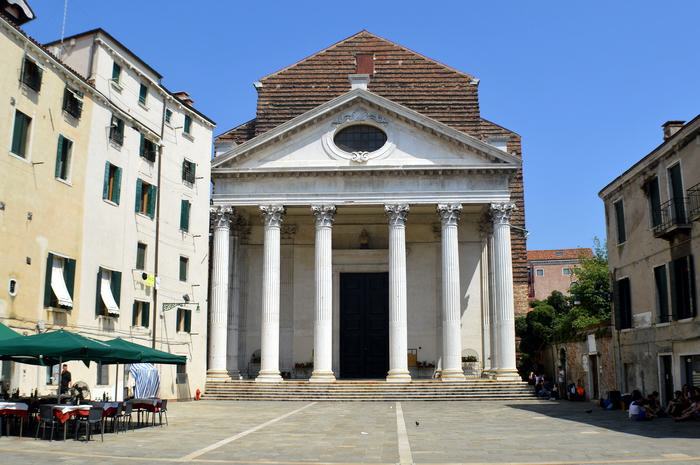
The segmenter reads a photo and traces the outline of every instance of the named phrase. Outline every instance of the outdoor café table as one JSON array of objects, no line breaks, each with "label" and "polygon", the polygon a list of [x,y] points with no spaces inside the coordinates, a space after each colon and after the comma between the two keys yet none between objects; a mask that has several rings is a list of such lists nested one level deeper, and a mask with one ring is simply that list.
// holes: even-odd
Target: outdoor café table
[{"label": "outdoor caf\u00e9 table", "polygon": [[28,411],[29,407],[28,404],[21,402],[0,402],[0,436],[2,433],[2,419],[7,418],[9,422],[9,417],[18,417],[20,420],[20,429],[19,434],[20,438],[22,437],[23,425],[24,421],[28,416]]},{"label": "outdoor caf\u00e9 table", "polygon": [[[161,403],[161,399],[157,398],[144,398],[139,399],[133,399],[131,400],[133,408],[137,410],[137,421],[140,425],[141,412],[146,412],[154,414],[159,410]],[[155,422],[155,415],[153,415],[153,422]]]},{"label": "outdoor caf\u00e9 table", "polygon": [[66,423],[70,419],[76,416],[87,416],[92,405],[53,405],[53,409],[54,417],[62,424]]},{"label": "outdoor caf\u00e9 table", "polygon": [[104,408],[103,417],[109,417],[115,414],[116,413],[121,413],[117,411],[119,404],[119,402],[101,402],[100,405]]}]

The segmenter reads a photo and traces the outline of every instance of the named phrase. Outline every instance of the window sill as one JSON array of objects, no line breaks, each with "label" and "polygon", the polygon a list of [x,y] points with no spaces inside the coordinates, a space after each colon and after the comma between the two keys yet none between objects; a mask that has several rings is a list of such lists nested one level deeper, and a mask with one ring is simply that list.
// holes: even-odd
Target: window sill
[{"label": "window sill", "polygon": [[117,81],[110,79],[110,84],[113,89],[120,93],[122,92],[123,88],[118,81]]},{"label": "window sill", "polygon": [[152,221],[155,219],[151,217],[151,216],[146,213],[140,212],[135,212],[137,216],[138,217],[142,217]]},{"label": "window sill", "polygon": [[147,111],[149,111],[149,107],[147,106],[145,102],[143,102],[139,101],[138,104],[140,107]]},{"label": "window sill", "polygon": [[35,89],[34,89],[24,82],[20,80],[21,86],[23,90],[28,91],[38,96],[39,95],[39,91]]},{"label": "window sill", "polygon": [[113,148],[119,151],[121,151],[123,144],[123,140],[122,143],[119,143],[119,142],[112,139],[109,139],[109,145]]},{"label": "window sill", "polygon": [[194,137],[189,133],[183,132],[182,134],[184,138],[185,138],[191,141],[194,141]]},{"label": "window sill", "polygon": [[23,157],[11,151],[8,151],[8,154],[12,157],[25,163],[30,164],[31,164],[31,162],[27,157]]},{"label": "window sill", "polygon": [[671,323],[667,321],[668,322],[662,322],[656,323],[655,322],[654,327],[666,327],[670,326]]},{"label": "window sill", "polygon": [[51,307],[44,307],[48,312],[57,313],[62,313],[66,314],[71,312],[72,308]]},{"label": "window sill", "polygon": [[679,324],[689,323],[693,321],[694,321],[695,317],[688,317],[686,318],[681,319],[674,321]]},{"label": "window sill", "polygon": [[99,320],[103,319],[116,321],[119,319],[119,315],[113,315],[109,314],[107,315],[96,315],[96,318]]},{"label": "window sill", "polygon": [[70,187],[73,187],[72,183],[68,180],[63,179],[58,177],[56,177],[55,180]]},{"label": "window sill", "polygon": [[104,199],[103,197],[103,202],[107,203],[107,204],[115,207],[119,207],[119,204],[114,202],[114,201],[108,199]]}]

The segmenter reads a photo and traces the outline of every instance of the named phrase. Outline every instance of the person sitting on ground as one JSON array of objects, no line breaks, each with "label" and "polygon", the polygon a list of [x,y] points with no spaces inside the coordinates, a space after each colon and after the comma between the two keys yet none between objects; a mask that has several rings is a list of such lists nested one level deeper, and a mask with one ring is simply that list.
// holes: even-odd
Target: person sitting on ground
[{"label": "person sitting on ground", "polygon": [[684,410],[688,408],[691,404],[684,397],[682,391],[679,390],[674,392],[674,398],[670,400],[666,409],[666,414],[671,417],[675,418],[680,416]]},{"label": "person sitting on ground", "polygon": [[643,396],[639,390],[634,390],[632,394],[632,402],[630,403],[628,415],[630,420],[635,421],[645,421],[651,419],[647,414],[647,412],[643,404]]},{"label": "person sitting on ground", "polygon": [[692,398],[692,403],[688,408],[683,411],[681,415],[674,419],[675,421],[679,421],[700,420],[700,396],[697,395]]},{"label": "person sitting on ground", "polygon": [[655,391],[648,395],[645,402],[645,406],[647,413],[651,414],[656,417],[663,413],[659,400],[659,392]]},{"label": "person sitting on ground", "polygon": [[586,400],[586,396],[584,386],[583,388],[582,383],[579,379],[576,388],[576,396],[577,400],[582,401]]}]

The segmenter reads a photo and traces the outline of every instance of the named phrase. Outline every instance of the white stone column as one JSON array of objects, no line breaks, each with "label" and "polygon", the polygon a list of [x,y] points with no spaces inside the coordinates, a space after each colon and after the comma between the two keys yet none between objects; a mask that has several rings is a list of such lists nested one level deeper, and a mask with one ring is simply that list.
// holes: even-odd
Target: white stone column
[{"label": "white stone column", "polygon": [[213,246],[212,269],[211,300],[209,311],[210,322],[207,379],[220,381],[230,378],[227,369],[227,328],[229,280],[229,239],[231,218],[233,213],[233,208],[220,206],[211,209],[210,213],[213,225]]},{"label": "white stone column", "polygon": [[491,205],[490,210],[493,226],[493,274],[494,286],[492,290],[494,307],[491,322],[496,340],[494,347],[496,364],[492,368],[492,372],[497,379],[520,379],[516,367],[515,333],[514,322],[514,307],[511,244],[510,225],[510,217],[516,207],[514,203],[496,203]]},{"label": "white stone column", "polygon": [[232,379],[240,379],[238,355],[239,335],[240,295],[240,266],[239,262],[240,234],[239,228],[235,220],[231,231],[230,252],[230,275],[229,298],[229,305],[227,347],[227,367],[229,374]]},{"label": "white stone column", "polygon": [[278,382],[282,381],[279,369],[279,328],[280,306],[280,230],[285,210],[282,205],[266,205],[260,207],[264,224],[264,247],[262,293],[261,342],[261,369],[255,381],[262,382]]},{"label": "white stone column", "polygon": [[490,226],[482,223],[480,227],[480,233],[482,241],[482,247],[480,263],[482,297],[481,295],[482,317],[483,324],[482,329],[483,369],[482,376],[489,376],[491,368],[491,356],[490,299],[490,269],[489,248],[488,246],[490,234]]},{"label": "white stone column", "polygon": [[335,205],[313,205],[312,211],[316,219],[315,224],[315,309],[314,332],[314,369],[309,382],[334,382],[335,378],[332,368],[332,329],[332,227],[336,210]]},{"label": "white stone column", "polygon": [[437,211],[441,219],[442,259],[442,314],[443,348],[441,379],[445,381],[461,381],[465,379],[461,363],[462,350],[461,337],[461,303],[459,257],[458,224],[462,208],[461,204],[441,204],[437,206]]},{"label": "white stone column", "polygon": [[387,382],[410,382],[411,378],[408,370],[407,357],[407,301],[405,225],[410,206],[406,204],[384,205],[389,222],[389,357],[390,367],[387,377]]}]

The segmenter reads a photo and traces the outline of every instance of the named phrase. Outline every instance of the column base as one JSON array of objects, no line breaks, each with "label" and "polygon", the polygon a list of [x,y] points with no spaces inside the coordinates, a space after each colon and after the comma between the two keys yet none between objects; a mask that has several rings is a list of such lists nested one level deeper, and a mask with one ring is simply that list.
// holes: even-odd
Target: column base
[{"label": "column base", "polygon": [[231,379],[234,380],[240,380],[243,378],[238,370],[229,370],[228,373]]},{"label": "column base", "polygon": [[390,371],[387,376],[386,382],[391,383],[406,383],[411,382],[411,377],[408,371],[400,371]]},{"label": "column base", "polygon": [[462,370],[454,369],[450,370],[442,370],[440,379],[444,382],[458,382],[463,381],[466,379],[464,374]]},{"label": "column base", "polygon": [[227,370],[208,370],[206,373],[206,382],[227,382],[232,381],[232,378]]},{"label": "column base", "polygon": [[491,370],[491,377],[498,381],[522,381],[521,377],[517,370],[511,369],[497,369],[495,370]]},{"label": "column base", "polygon": [[283,380],[279,372],[260,372],[256,378],[255,377],[255,382],[272,383],[282,382]]},{"label": "column base", "polygon": [[336,381],[335,374],[331,371],[314,371],[308,381],[311,383],[332,383]]}]

